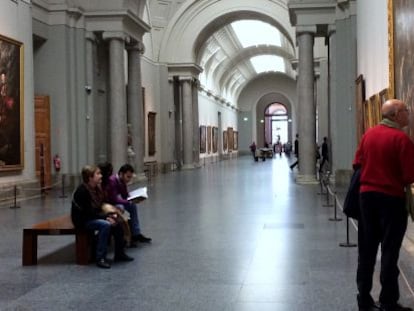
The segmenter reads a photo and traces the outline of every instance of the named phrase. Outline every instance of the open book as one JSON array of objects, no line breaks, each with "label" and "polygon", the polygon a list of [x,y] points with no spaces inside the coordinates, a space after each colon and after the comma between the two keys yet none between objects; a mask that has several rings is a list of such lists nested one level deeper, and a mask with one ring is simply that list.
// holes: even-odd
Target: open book
[{"label": "open book", "polygon": [[147,187],[141,187],[143,188],[138,188],[130,192],[129,193],[129,197],[126,199],[135,203],[138,203],[148,198],[147,189]]}]

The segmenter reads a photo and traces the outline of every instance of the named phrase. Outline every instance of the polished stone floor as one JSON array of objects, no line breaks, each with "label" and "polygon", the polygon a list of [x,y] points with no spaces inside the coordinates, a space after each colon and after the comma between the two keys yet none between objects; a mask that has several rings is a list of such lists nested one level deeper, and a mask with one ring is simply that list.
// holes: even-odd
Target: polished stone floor
[{"label": "polished stone floor", "polygon": [[[355,270],[357,259],[357,249],[339,247],[339,243],[346,241],[346,221],[328,221],[333,215],[333,208],[324,206],[325,197],[318,195],[319,186],[301,186],[294,183],[295,172],[289,171],[287,158],[277,158],[263,162],[253,162],[250,157],[241,157],[236,160],[224,161],[195,170],[156,176],[149,186],[149,199],[140,205],[140,218],[144,233],[153,238],[153,244],[127,250],[135,259],[132,263],[114,264],[109,271],[92,266],[79,266],[75,265],[73,237],[39,237],[39,265],[30,267],[21,267],[22,228],[49,217],[66,213],[70,210],[70,199],[60,199],[58,191],[49,194],[46,198],[20,202],[20,209],[0,208],[0,310],[76,310],[205,311],[348,311],[357,310],[355,302]],[[410,239],[406,239],[401,255],[402,276],[401,280],[401,302],[414,307],[414,294],[410,288],[414,283],[414,259]],[[357,233],[351,222],[350,241],[355,242]],[[378,295],[378,276],[376,275],[374,295]]]}]

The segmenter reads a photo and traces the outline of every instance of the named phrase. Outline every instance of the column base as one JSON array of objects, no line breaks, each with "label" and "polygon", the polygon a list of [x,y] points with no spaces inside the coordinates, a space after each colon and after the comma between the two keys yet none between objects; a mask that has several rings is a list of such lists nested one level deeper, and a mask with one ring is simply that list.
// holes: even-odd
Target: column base
[{"label": "column base", "polygon": [[319,182],[316,177],[316,175],[307,175],[301,174],[299,173],[296,177],[296,183],[299,184],[307,185],[308,184],[312,185],[315,184],[319,184]]},{"label": "column base", "polygon": [[190,164],[183,164],[181,168],[181,170],[190,170],[199,168],[202,166],[198,163],[194,163]]}]

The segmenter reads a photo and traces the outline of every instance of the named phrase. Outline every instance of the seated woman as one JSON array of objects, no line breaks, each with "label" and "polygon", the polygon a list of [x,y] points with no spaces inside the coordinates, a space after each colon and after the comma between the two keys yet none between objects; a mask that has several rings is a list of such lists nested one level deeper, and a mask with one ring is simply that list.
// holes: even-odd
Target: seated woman
[{"label": "seated woman", "polygon": [[131,261],[134,259],[125,254],[124,249],[124,241],[122,228],[118,222],[116,213],[104,213],[102,209],[104,197],[101,188],[102,175],[100,169],[95,166],[85,166],[81,173],[83,182],[76,190],[73,195],[71,212],[72,220],[76,228],[84,228],[89,231],[93,232],[98,231],[96,250],[96,263],[99,268],[110,268],[111,266],[106,257],[107,253],[108,240],[111,233],[114,237],[115,243],[115,250],[114,261]]}]

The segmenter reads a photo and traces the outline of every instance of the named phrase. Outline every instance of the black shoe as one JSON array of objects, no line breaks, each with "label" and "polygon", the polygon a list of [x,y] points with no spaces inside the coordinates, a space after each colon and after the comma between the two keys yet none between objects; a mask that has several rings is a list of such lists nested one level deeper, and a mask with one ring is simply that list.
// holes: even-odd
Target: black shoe
[{"label": "black shoe", "polygon": [[97,259],[96,265],[101,268],[107,269],[111,268],[111,266],[107,259],[103,258],[98,260]]},{"label": "black shoe", "polygon": [[132,237],[132,241],[144,243],[151,243],[152,239],[144,236],[145,235],[139,234],[137,235]]},{"label": "black shoe", "polygon": [[401,306],[400,304],[396,303],[397,304],[389,305],[385,305],[381,304],[381,310],[386,311],[412,311],[412,308],[408,307]]},{"label": "black shoe", "polygon": [[122,254],[118,254],[114,256],[114,261],[117,262],[127,262],[132,261],[135,259],[131,257],[124,253],[120,253]]},{"label": "black shoe", "polygon": [[377,305],[378,304],[372,304],[374,305],[366,306],[359,306],[359,311],[379,311],[384,310]]},{"label": "black shoe", "polygon": [[129,243],[128,247],[131,248],[137,248],[138,246],[137,242],[131,240]]}]

